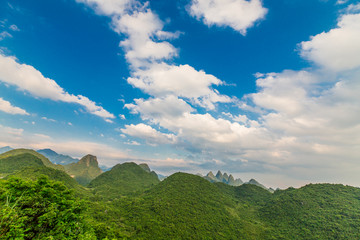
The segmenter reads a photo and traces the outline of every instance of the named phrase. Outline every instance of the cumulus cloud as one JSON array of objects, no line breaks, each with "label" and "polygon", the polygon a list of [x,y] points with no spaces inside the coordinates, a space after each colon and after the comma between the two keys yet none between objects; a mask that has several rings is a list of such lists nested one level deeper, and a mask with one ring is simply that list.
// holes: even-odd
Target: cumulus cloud
[{"label": "cumulus cloud", "polygon": [[261,0],[192,0],[192,2],[189,11],[191,15],[199,20],[203,20],[204,23],[209,26],[213,25],[222,26],[228,26],[239,32],[243,35],[245,35],[248,29],[252,27],[256,22],[264,18],[267,12],[267,9],[263,7]]},{"label": "cumulus cloud", "polygon": [[338,27],[333,29],[328,32],[324,32],[312,37],[310,41],[305,41],[300,44],[301,50],[301,56],[325,68],[336,72],[349,70],[360,67],[360,25],[360,14],[346,14],[341,16],[338,22]]},{"label": "cumulus cloud", "polygon": [[[112,28],[120,34],[124,34],[128,37],[119,44],[124,48],[126,58],[132,68],[131,77],[128,78],[128,82],[135,87],[140,89],[154,97],[160,98],[169,95],[173,95],[177,97],[187,98],[191,103],[211,110],[215,108],[215,103],[227,103],[232,101],[230,97],[221,94],[216,90],[211,87],[224,84],[221,80],[201,70],[199,71],[188,65],[169,65],[166,61],[178,55],[178,50],[166,40],[175,38],[179,36],[179,32],[172,33],[163,31],[164,24],[157,15],[153,13],[146,3],[143,5],[136,1],[133,1],[130,7],[125,11],[118,11],[114,12],[104,11],[100,14],[106,15],[112,18]],[[103,3],[96,1],[95,9],[102,8],[106,8],[108,3]],[[89,6],[94,7],[90,2],[86,1]]]},{"label": "cumulus cloud", "polygon": [[0,97],[0,111],[2,111],[11,114],[29,115],[29,113],[25,110],[18,107],[14,106],[9,102]]},{"label": "cumulus cloud", "polygon": [[231,98],[227,96],[219,94],[216,90],[211,87],[213,85],[220,85],[224,83],[214,76],[206,73],[203,71],[198,71],[188,65],[182,65],[176,66],[163,63],[161,64],[153,65],[150,69],[140,70],[134,73],[134,76],[129,78],[128,82],[135,87],[141,89],[145,92],[153,96],[160,97],[168,95],[172,95],[189,99],[193,103],[206,108],[211,109],[215,108],[214,103],[220,102],[225,103],[231,102]]},{"label": "cumulus cloud", "polygon": [[[359,14],[349,13],[340,16],[337,28],[314,36],[310,40],[298,44],[301,56],[315,63],[320,67],[297,71],[287,70],[276,73],[256,74],[258,92],[244,96],[239,105],[238,114],[225,113],[217,117],[209,113],[202,113],[195,108],[200,106],[208,110],[216,110],[216,103],[231,103],[232,99],[217,92],[214,87],[224,84],[221,80],[203,71],[199,71],[188,65],[172,65],[167,62],[178,53],[176,49],[166,40],[176,36],[162,31],[164,25],[160,20],[147,6],[132,2],[138,6],[126,11],[102,11],[102,14],[112,18],[112,28],[128,37],[120,44],[125,50],[127,59],[132,68],[128,83],[150,95],[149,99],[135,99],[133,103],[124,106],[134,114],[139,114],[144,123],[127,125],[120,130],[123,134],[144,140],[149,144],[171,144],[186,150],[190,157],[177,161],[187,167],[194,166],[213,169],[220,165],[226,170],[234,172],[266,172],[273,177],[280,173],[282,179],[298,182],[332,179],[345,183],[350,179],[358,179],[358,155],[360,143],[360,107],[359,91],[360,61]],[[259,1],[211,0],[193,0],[189,10],[191,14],[209,25],[229,26],[243,34],[259,20],[263,18],[267,11]],[[101,1],[96,1],[98,9],[102,5]]]},{"label": "cumulus cloud", "polygon": [[173,144],[177,142],[177,140],[174,134],[170,134],[162,133],[158,131],[150,126],[142,123],[135,125],[133,124],[129,125],[125,125],[125,128],[120,130],[123,132],[123,133],[133,137],[138,137],[136,138],[144,139],[147,143],[151,145],[166,144]]},{"label": "cumulus cloud", "polygon": [[82,106],[90,113],[106,120],[115,118],[115,116],[107,111],[102,107],[97,105],[97,104],[86,97],[81,95],[74,95],[67,92],[53,80],[43,76],[40,71],[29,65],[18,63],[14,57],[6,56],[0,53],[0,81],[12,85],[17,86],[19,90],[26,91],[35,97],[43,98],[70,103],[75,103]]},{"label": "cumulus cloud", "polygon": [[129,109],[132,113],[137,114],[141,114],[142,118],[148,120],[152,120],[162,118],[175,118],[181,116],[185,113],[189,113],[195,111],[192,107],[183,100],[171,95],[163,98],[151,98],[146,100],[142,99],[135,99],[135,104],[126,104],[125,107]]}]

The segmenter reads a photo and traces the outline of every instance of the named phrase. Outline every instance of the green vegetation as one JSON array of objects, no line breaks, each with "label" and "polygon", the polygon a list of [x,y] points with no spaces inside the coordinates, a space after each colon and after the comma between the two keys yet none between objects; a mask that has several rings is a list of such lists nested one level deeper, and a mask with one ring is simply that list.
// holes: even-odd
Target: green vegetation
[{"label": "green vegetation", "polygon": [[64,170],[64,167],[61,165],[57,165],[50,162],[49,159],[48,159],[41,154],[33,150],[29,149],[13,149],[15,150],[8,151],[4,153],[0,154],[0,159],[5,158],[12,156],[15,156],[27,153],[28,154],[30,154],[40,159],[45,166],[48,167],[60,170]]},{"label": "green vegetation", "polygon": [[98,165],[97,159],[95,156],[89,155],[85,155],[80,161],[76,163],[72,163],[64,166],[65,167],[65,171],[71,176],[79,183],[84,186],[85,186],[90,183],[90,181],[100,175],[102,172]]},{"label": "green vegetation", "polygon": [[75,190],[75,194],[83,196],[87,194],[90,191],[85,188],[79,185],[80,184],[63,171],[50,168],[43,166],[40,167],[26,167],[19,171],[15,173],[10,175],[9,177],[13,177],[12,176],[28,180],[37,180],[40,176],[44,175],[48,177],[49,179],[62,182],[67,188]]},{"label": "green vegetation", "polygon": [[[83,187],[65,172],[44,166],[43,161],[28,152],[0,158],[0,173],[11,174],[0,181],[0,239],[246,239],[360,239],[360,189],[348,186],[328,184],[311,184],[298,189],[277,190],[273,193],[253,184],[245,184],[236,187],[220,182],[212,183],[199,176],[183,173],[175,173],[159,183],[157,176],[144,164],[126,163],[117,165],[107,172],[103,173],[90,182],[87,188]],[[82,166],[86,169],[98,163],[87,158],[89,161],[83,161]]]},{"label": "green vegetation", "polygon": [[277,239],[359,239],[360,233],[360,189],[352,187],[336,184],[311,184],[299,189],[290,188],[284,191],[276,191],[273,196],[260,211],[265,221],[271,222],[273,226],[278,227],[275,235]]},{"label": "green vegetation", "polygon": [[102,174],[89,183],[89,188],[94,190],[95,195],[101,198],[108,199],[114,199],[126,195],[135,195],[140,193],[144,191],[155,184],[159,183],[158,177],[154,174],[145,170],[140,166],[132,162],[130,163],[119,164],[115,166],[109,171]]},{"label": "green vegetation", "polygon": [[25,181],[18,178],[12,178],[0,181],[0,239],[79,239],[92,236],[91,232],[86,233],[86,227],[81,214],[81,204],[61,182],[54,182],[43,176],[34,181]]},{"label": "green vegetation", "polygon": [[43,162],[37,157],[31,154],[27,153],[22,153],[24,154],[19,154],[15,156],[11,156],[11,155],[6,157],[0,158],[0,171],[3,175],[4,176],[13,173],[22,169],[25,167],[33,167],[44,166]]}]

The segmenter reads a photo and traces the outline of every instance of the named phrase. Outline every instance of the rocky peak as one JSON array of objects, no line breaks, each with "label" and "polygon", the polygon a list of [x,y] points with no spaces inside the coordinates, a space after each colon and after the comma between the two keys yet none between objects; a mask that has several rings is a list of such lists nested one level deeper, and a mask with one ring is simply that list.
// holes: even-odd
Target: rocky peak
[{"label": "rocky peak", "polygon": [[223,176],[223,180],[222,181],[226,183],[228,182],[229,177],[227,173],[224,173]]},{"label": "rocky peak", "polygon": [[211,178],[215,178],[214,174],[213,174],[211,170],[206,176]]},{"label": "rocky peak", "polygon": [[216,178],[220,181],[222,181],[223,177],[223,175],[220,170],[219,170],[216,175]]},{"label": "rocky peak", "polygon": [[232,185],[232,186],[235,185],[235,181],[234,177],[230,174],[228,178],[227,184]]},{"label": "rocky peak", "polygon": [[89,154],[80,159],[79,164],[82,165],[86,165],[88,167],[92,166],[94,167],[98,167],[98,164],[97,157]]}]

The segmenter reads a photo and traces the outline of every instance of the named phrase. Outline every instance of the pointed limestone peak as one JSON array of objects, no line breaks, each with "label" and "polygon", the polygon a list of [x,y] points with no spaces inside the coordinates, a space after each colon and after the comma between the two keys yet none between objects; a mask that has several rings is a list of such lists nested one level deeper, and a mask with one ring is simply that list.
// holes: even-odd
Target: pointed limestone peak
[{"label": "pointed limestone peak", "polygon": [[230,174],[228,178],[227,184],[234,186],[235,182],[235,181],[234,177]]},{"label": "pointed limestone peak", "polygon": [[222,181],[223,177],[223,175],[220,170],[219,170],[216,175],[216,178],[220,181]]},{"label": "pointed limestone peak", "polygon": [[256,184],[254,185],[259,184],[255,179],[250,179],[248,183],[251,184]]},{"label": "pointed limestone peak", "polygon": [[151,171],[148,165],[144,163],[139,164],[140,167],[147,172],[150,173]]},{"label": "pointed limestone peak", "polygon": [[97,157],[89,154],[80,159],[79,164],[83,164],[87,166],[88,167],[93,166],[98,167],[98,164]]},{"label": "pointed limestone peak", "polygon": [[214,174],[213,174],[211,170],[206,176],[211,178],[215,178]]},{"label": "pointed limestone peak", "polygon": [[226,173],[224,173],[223,176],[223,182],[227,183],[229,178],[228,174]]},{"label": "pointed limestone peak", "polygon": [[234,187],[235,186],[239,186],[243,184],[243,181],[239,178],[237,179],[235,179]]}]

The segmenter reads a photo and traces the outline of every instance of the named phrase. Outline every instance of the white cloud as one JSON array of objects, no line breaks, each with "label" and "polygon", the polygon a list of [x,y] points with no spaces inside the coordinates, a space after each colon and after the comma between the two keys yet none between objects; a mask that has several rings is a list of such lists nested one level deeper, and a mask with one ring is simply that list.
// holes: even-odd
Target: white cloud
[{"label": "white cloud", "polygon": [[125,120],[126,119],[125,115],[121,114],[117,115],[121,118],[119,119]]},{"label": "white cloud", "polygon": [[0,33],[0,41],[8,37],[10,37],[11,39],[12,35],[6,31],[4,31]]},{"label": "white cloud", "polygon": [[262,6],[262,2],[258,0],[193,0],[192,1],[189,11],[191,15],[195,17],[199,20],[203,20],[204,23],[209,26],[213,25],[222,26],[228,26],[239,32],[243,35],[246,35],[247,29],[252,27],[256,22],[264,18],[268,10]]},{"label": "white cloud", "polygon": [[88,112],[92,114],[100,117],[105,120],[115,118],[115,116],[107,111],[103,108],[92,101],[86,97],[81,95],[75,95],[67,93],[64,89],[59,86],[54,80],[44,77],[40,72],[33,67],[29,65],[23,64],[18,63],[14,57],[5,56],[0,53],[0,81],[8,84],[17,86],[19,90],[26,91],[30,93],[35,97],[45,98],[50,99],[56,101],[60,101],[70,103],[74,103],[82,105]]},{"label": "white cloud", "polygon": [[173,144],[177,142],[177,140],[174,134],[168,134],[162,133],[151,127],[151,126],[141,123],[136,125],[133,124],[129,125],[125,125],[125,128],[120,130],[123,132],[123,133],[136,138],[144,139],[147,143],[151,145],[166,144]]},{"label": "white cloud", "polygon": [[29,115],[30,114],[26,112],[26,110],[20,108],[15,106],[11,105],[11,103],[7,101],[0,97],[0,111],[2,111],[11,114]]},{"label": "white cloud", "polygon": [[136,2],[133,0],[76,0],[77,2],[82,3],[83,3],[96,10],[97,13],[103,15],[109,15],[109,16],[118,14],[122,14],[134,4]]},{"label": "white cloud", "polygon": [[349,1],[347,0],[337,0],[336,4],[340,5],[343,4],[347,3]]},{"label": "white cloud", "polygon": [[135,99],[135,104],[126,104],[125,107],[131,110],[131,112],[135,114],[140,113],[143,119],[152,120],[162,118],[170,118],[168,119],[179,117],[185,113],[189,113],[195,110],[183,100],[171,95],[163,98],[151,98],[146,100],[140,99]]},{"label": "white cloud", "polygon": [[124,144],[136,146],[140,146],[141,144],[135,141],[126,141],[128,142],[124,142]]},{"label": "white cloud", "polygon": [[163,25],[162,21],[149,9],[141,11],[136,11],[131,14],[120,15],[113,19],[114,30],[119,33],[124,33],[129,37],[119,44],[126,50],[126,58],[133,68],[138,68],[160,60],[169,59],[177,55],[177,51],[173,45],[165,41],[156,41],[156,37],[159,40],[169,38],[174,38],[176,34],[174,34],[162,31]]},{"label": "white cloud", "polygon": [[11,24],[13,25],[10,25],[9,29],[11,29],[13,31],[20,31],[20,30],[15,24]]},{"label": "white cloud", "polygon": [[58,122],[54,119],[48,118],[46,117],[42,117],[41,119],[51,122]]},{"label": "white cloud", "polygon": [[349,13],[359,13],[360,11],[360,3],[356,4],[351,4],[346,8],[346,12]]},{"label": "white cloud", "polygon": [[305,58],[323,67],[336,72],[354,69],[360,67],[360,14],[347,14],[340,17],[337,28],[333,29],[328,32],[324,32],[312,37],[310,41],[302,42],[301,45],[301,55]]},{"label": "white cloud", "polygon": [[149,69],[143,70],[139,70],[133,73],[133,77],[128,78],[128,82],[135,87],[141,89],[145,92],[153,96],[160,97],[165,96],[170,94],[175,96],[187,98],[193,103],[206,108],[211,109],[215,108],[214,103],[220,102],[221,103],[227,103],[233,101],[228,96],[220,95],[216,90],[211,88],[212,85],[220,85],[224,83],[213,75],[207,74],[202,70],[198,71],[188,65],[181,65],[177,66],[164,63],[154,65]]}]

